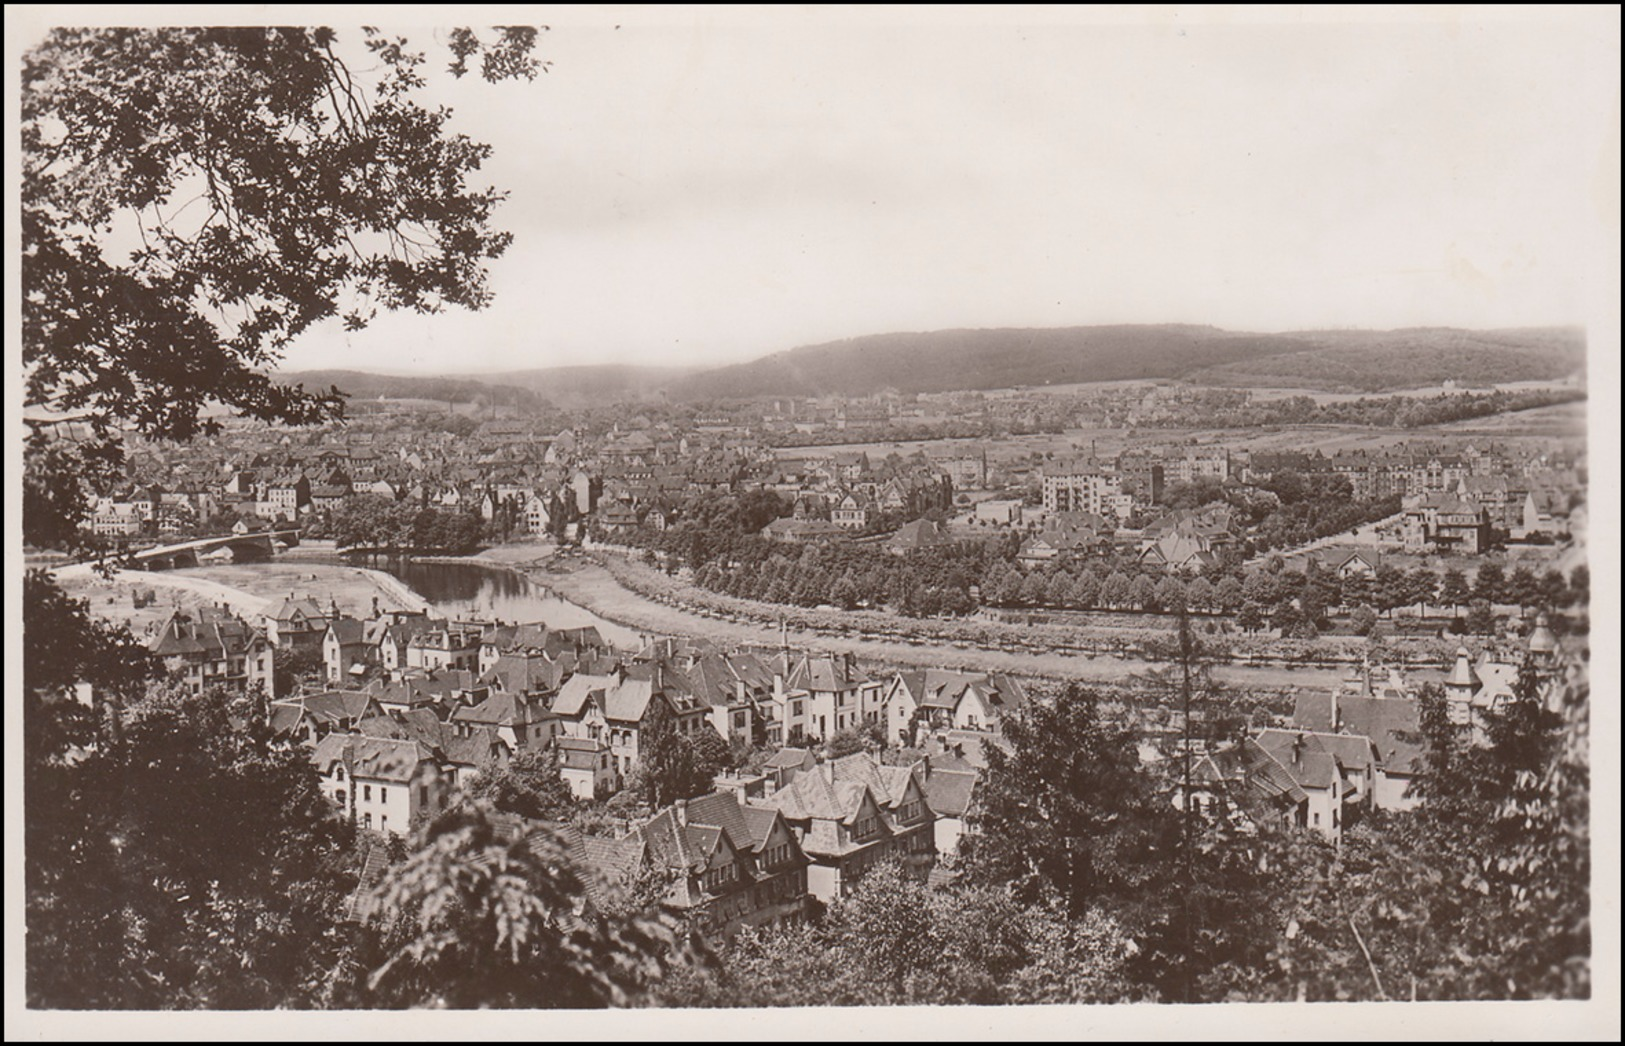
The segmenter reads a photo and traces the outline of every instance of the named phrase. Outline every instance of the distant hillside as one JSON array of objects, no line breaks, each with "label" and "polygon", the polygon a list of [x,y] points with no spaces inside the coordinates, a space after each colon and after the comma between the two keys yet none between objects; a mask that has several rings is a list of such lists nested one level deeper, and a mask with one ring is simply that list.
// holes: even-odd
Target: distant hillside
[{"label": "distant hillside", "polygon": [[356,397],[495,403],[524,410],[548,404],[568,409],[655,398],[692,401],[784,396],[863,395],[886,389],[916,393],[1145,379],[1177,379],[1199,384],[1371,392],[1437,385],[1449,379],[1470,385],[1558,379],[1585,370],[1585,335],[1578,327],[1474,331],[1449,328],[1420,328],[1389,331],[1309,331],[1274,334],[1233,333],[1209,326],[1150,325],[1027,329],[956,330],[875,335],[790,350],[722,368],[595,365],[524,370],[472,376],[406,377],[347,371],[307,371],[277,376],[279,380],[323,388],[334,385]]},{"label": "distant hillside", "polygon": [[1313,349],[1316,343],[1291,336],[1232,333],[1205,326],[1159,325],[1023,329],[960,330],[875,335],[791,350],[746,363],[706,372],[676,382],[670,390],[674,399],[720,399],[778,395],[865,394],[888,388],[901,392],[934,392],[1146,378],[1174,378],[1192,370]]},{"label": "distant hillside", "polygon": [[697,367],[650,367],[627,365],[586,365],[470,375],[418,376],[393,376],[346,370],[301,371],[275,375],[278,381],[314,388],[336,387],[357,399],[418,399],[483,404],[493,402],[527,409],[548,404],[564,408],[587,406],[597,403],[649,398],[675,381],[699,371]]},{"label": "distant hillside", "polygon": [[1299,387],[1333,391],[1380,391],[1437,385],[1448,380],[1470,385],[1559,379],[1586,370],[1585,332],[1578,328],[1544,328],[1473,331],[1450,328],[1414,328],[1389,331],[1298,331],[1288,336],[1316,343],[1303,351],[1201,367],[1183,376],[1190,382],[1217,385]]},{"label": "distant hillside", "polygon": [[298,384],[313,390],[324,390],[331,386],[357,400],[375,400],[381,397],[393,400],[425,400],[456,403],[492,403],[529,409],[544,405],[545,398],[526,388],[517,388],[504,382],[479,380],[456,376],[407,376],[385,375],[349,370],[312,370],[275,374],[275,379],[284,384]]},{"label": "distant hillside", "polygon": [[607,364],[546,368],[480,375],[480,380],[529,389],[541,394],[559,406],[586,406],[595,401],[641,399],[654,395],[675,382],[701,371],[698,367],[619,365]]}]

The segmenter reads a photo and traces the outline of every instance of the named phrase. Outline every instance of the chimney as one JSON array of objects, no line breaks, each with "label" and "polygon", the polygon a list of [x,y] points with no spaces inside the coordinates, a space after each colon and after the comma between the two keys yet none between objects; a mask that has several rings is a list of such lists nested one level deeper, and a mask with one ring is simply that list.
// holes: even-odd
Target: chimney
[{"label": "chimney", "polygon": [[686,799],[678,799],[674,804],[674,815],[679,825],[687,827],[688,822],[688,804]]}]

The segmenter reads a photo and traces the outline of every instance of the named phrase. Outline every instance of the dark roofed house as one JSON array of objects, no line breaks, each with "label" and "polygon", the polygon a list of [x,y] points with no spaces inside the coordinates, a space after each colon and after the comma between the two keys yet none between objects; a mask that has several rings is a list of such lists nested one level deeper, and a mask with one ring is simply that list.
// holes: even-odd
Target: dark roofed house
[{"label": "dark roofed house", "polygon": [[1370,800],[1375,809],[1404,810],[1414,807],[1420,800],[1410,793],[1411,785],[1423,769],[1425,750],[1417,702],[1411,699],[1360,696],[1330,692],[1300,693],[1296,699],[1292,717],[1293,727],[1321,734],[1349,734],[1368,740],[1375,753],[1375,769]]},{"label": "dark roofed house", "polygon": [[778,925],[803,919],[808,891],[808,861],[786,819],[773,809],[741,804],[733,791],[721,791],[684,801],[662,810],[637,830],[654,864],[677,875],[664,901],[687,914],[702,934],[711,941],[725,940],[747,925]]},{"label": "dark roofed house", "polygon": [[951,730],[998,731],[1007,717],[1025,707],[1028,701],[1024,688],[1010,675],[927,669],[901,672],[895,676],[886,690],[883,702],[888,737],[906,744],[916,743],[920,732],[943,732]]},{"label": "dark roofed house", "polygon": [[262,686],[268,697],[274,698],[274,680],[271,644],[261,632],[223,608],[204,605],[191,614],[177,609],[157,631],[148,644],[150,652],[162,660],[170,670],[183,673],[186,684],[193,694],[201,694],[205,688],[218,685],[245,692],[256,686]]},{"label": "dark roofed house", "polygon": [[340,684],[346,681],[363,679],[370,667],[376,664],[377,644],[368,642],[366,622],[342,615],[330,620],[322,639],[322,654],[326,678],[329,684]]},{"label": "dark roofed house", "polygon": [[477,704],[460,706],[452,711],[449,720],[455,731],[469,734],[478,729],[493,729],[514,750],[545,747],[559,734],[559,718],[547,708],[545,699],[505,690],[496,690]]},{"label": "dark roofed house", "polygon": [[443,774],[432,750],[417,741],[380,738],[334,733],[323,738],[312,751],[311,759],[322,779],[322,792],[362,827],[405,837],[417,816],[444,808],[448,790],[447,775]]},{"label": "dark roofed house", "polygon": [[927,519],[919,519],[904,525],[888,541],[886,547],[889,552],[898,555],[904,555],[924,549],[952,544],[953,540],[942,523]]},{"label": "dark roofed house", "polygon": [[830,904],[847,894],[866,871],[881,861],[895,856],[909,873],[925,881],[935,863],[934,815],[926,802],[925,789],[913,768],[883,766],[869,753],[860,753],[817,765],[813,770],[797,774],[789,784],[764,798],[750,800],[751,805],[780,812],[795,831],[796,837],[811,863],[808,869],[808,892]]}]

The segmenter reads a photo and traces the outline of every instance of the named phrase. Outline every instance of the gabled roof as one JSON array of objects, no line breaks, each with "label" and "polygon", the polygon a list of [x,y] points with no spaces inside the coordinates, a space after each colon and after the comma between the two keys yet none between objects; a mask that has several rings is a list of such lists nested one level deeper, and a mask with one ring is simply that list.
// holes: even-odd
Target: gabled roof
[{"label": "gabled roof", "polygon": [[941,524],[933,520],[921,519],[906,524],[895,533],[888,542],[888,548],[896,550],[912,550],[943,545],[952,543],[952,539]]},{"label": "gabled roof", "polygon": [[924,781],[926,801],[931,810],[940,817],[962,818],[968,809],[980,774],[974,771],[964,772],[933,767],[931,773]]},{"label": "gabled roof", "polygon": [[376,712],[373,695],[364,691],[334,690],[279,700],[277,704],[301,708],[304,714],[319,722],[336,723],[347,723],[356,722],[370,713]]},{"label": "gabled roof", "polygon": [[816,758],[810,750],[797,748],[784,748],[774,753],[765,760],[764,767],[772,769],[810,769],[816,765]]},{"label": "gabled roof", "polygon": [[320,741],[312,754],[312,762],[324,773],[330,770],[335,762],[344,762],[352,776],[402,783],[409,782],[416,774],[421,763],[434,761],[433,753],[419,742],[349,735],[332,734]]},{"label": "gabled roof", "polygon": [[865,785],[880,805],[890,807],[901,805],[915,776],[912,767],[882,765],[871,753],[859,752],[829,761],[829,767],[836,783],[855,781]]},{"label": "gabled roof", "polygon": [[562,665],[541,655],[501,654],[480,681],[509,693],[527,694],[553,690],[559,686],[564,672]]},{"label": "gabled roof", "polygon": [[[1336,700],[1340,729],[1346,733],[1369,739],[1375,749],[1379,767],[1390,773],[1411,773],[1419,769],[1425,749],[1421,736],[1419,712],[1416,702],[1405,699],[1339,695]],[[1328,693],[1301,693],[1296,699],[1292,719],[1293,725],[1304,730],[1328,733],[1332,731],[1332,695]]]},{"label": "gabled roof", "polygon": [[332,633],[341,646],[360,645],[366,642],[366,623],[357,619],[345,616],[341,616],[328,622],[328,631]]},{"label": "gabled roof", "polygon": [[1248,788],[1263,798],[1272,799],[1279,798],[1294,804],[1302,803],[1308,799],[1307,794],[1298,783],[1291,771],[1268,751],[1253,740],[1249,739],[1243,742],[1241,755]]},{"label": "gabled roof", "polygon": [[1268,729],[1261,732],[1254,740],[1291,774],[1292,778],[1304,788],[1329,789],[1342,777],[1337,759],[1321,742],[1320,738],[1334,735],[1321,735],[1298,731]]},{"label": "gabled roof", "polygon": [[451,721],[457,723],[484,724],[492,726],[522,726],[541,721],[553,715],[538,702],[533,703],[521,694],[498,690],[476,705],[459,707],[452,712]]},{"label": "gabled roof", "polygon": [[453,765],[476,767],[488,767],[496,764],[504,753],[511,755],[511,748],[492,728],[481,728],[466,736],[449,735],[442,741],[442,750],[445,760]]},{"label": "gabled roof", "polygon": [[551,711],[561,716],[576,716],[582,714],[586,707],[589,696],[596,694],[601,708],[605,704],[607,692],[618,684],[618,678],[613,675],[597,675],[584,672],[578,672],[567,679],[553,700]]},{"label": "gabled roof", "polygon": [[659,691],[652,680],[645,680],[628,677],[621,680],[619,684],[607,691],[604,709],[606,719],[635,723],[641,722],[648,710],[650,703]]},{"label": "gabled roof", "polygon": [[751,801],[757,805],[776,809],[791,821],[818,819],[839,821],[850,824],[855,820],[866,799],[873,799],[868,786],[860,781],[849,780],[831,783],[821,771],[797,774],[789,784],[763,799]]},{"label": "gabled roof", "polygon": [[328,616],[313,599],[306,597],[296,599],[290,598],[285,600],[272,612],[267,615],[279,621],[289,620],[297,614],[308,620],[325,620]]},{"label": "gabled roof", "polygon": [[787,688],[817,691],[835,691],[851,689],[872,681],[865,671],[853,660],[847,657],[828,655],[804,657],[792,670],[786,683]]}]

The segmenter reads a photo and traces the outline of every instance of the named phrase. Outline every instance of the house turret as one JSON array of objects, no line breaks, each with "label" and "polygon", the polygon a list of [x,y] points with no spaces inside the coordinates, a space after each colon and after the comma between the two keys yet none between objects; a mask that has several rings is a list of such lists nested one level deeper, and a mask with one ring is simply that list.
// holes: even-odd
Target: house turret
[{"label": "house turret", "polygon": [[1537,617],[1535,627],[1529,638],[1528,651],[1530,657],[1539,666],[1548,665],[1554,659],[1557,649],[1557,638],[1550,628],[1547,616],[1543,613]]},{"label": "house turret", "polygon": [[1459,726],[1470,722],[1472,701],[1482,684],[1469,659],[1469,654],[1465,647],[1458,647],[1455,664],[1444,685],[1448,702],[1451,721]]}]

